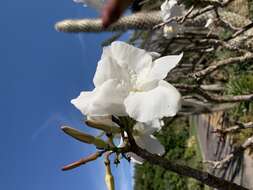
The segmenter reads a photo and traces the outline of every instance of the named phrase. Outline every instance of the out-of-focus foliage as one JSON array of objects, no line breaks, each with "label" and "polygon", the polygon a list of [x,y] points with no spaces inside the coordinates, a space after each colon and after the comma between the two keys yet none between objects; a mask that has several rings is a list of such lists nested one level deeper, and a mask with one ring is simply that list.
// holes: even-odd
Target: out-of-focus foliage
[{"label": "out-of-focus foliage", "polygon": [[[227,85],[227,94],[233,95],[248,94],[252,93],[253,91],[253,77],[252,73],[248,73],[247,69],[249,65],[246,62],[245,66],[244,64],[240,66],[235,68],[239,74],[235,76],[233,75],[231,76]],[[229,112],[229,118],[234,120],[238,120],[238,117],[241,122],[249,122],[252,120],[253,110],[253,103],[251,102],[244,102],[240,103],[233,109]],[[233,134],[233,139],[234,143],[239,144],[237,145],[242,144],[245,140],[253,135],[253,128],[243,130],[239,133]]]},{"label": "out-of-focus foliage", "polygon": [[[229,68],[229,73],[230,73],[227,85],[226,86],[226,94],[230,95],[234,95],[249,94],[253,93],[253,71],[252,62],[246,62],[244,63],[239,65],[235,65]],[[233,110],[234,116],[239,117],[245,116],[253,113],[253,106],[252,102],[242,102]]]},{"label": "out-of-focus foliage", "polygon": [[253,0],[249,0],[249,14],[251,15],[249,15],[252,20],[253,18]]}]

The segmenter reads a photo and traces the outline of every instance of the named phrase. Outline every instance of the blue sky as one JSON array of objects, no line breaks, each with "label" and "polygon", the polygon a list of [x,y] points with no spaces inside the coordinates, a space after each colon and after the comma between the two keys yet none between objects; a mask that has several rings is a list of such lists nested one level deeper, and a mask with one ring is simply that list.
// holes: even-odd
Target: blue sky
[{"label": "blue sky", "polygon": [[[1,25],[0,38],[0,61],[1,65],[0,74],[0,117],[1,121],[0,146],[1,151],[0,156],[0,189],[9,190],[53,190],[57,189],[66,190],[104,190],[104,171],[102,159],[69,172],[63,172],[59,169],[64,165],[95,151],[93,147],[83,144],[72,139],[61,132],[60,125],[67,124],[85,131],[91,131],[81,124],[82,115],[70,104],[70,100],[78,95],[81,90],[89,90],[93,88],[92,80],[101,52],[100,44],[109,34],[86,34],[78,35],[58,33],[54,29],[55,22],[66,18],[93,17],[97,14],[92,10],[73,3],[71,0],[37,0],[13,1],[1,1],[0,14]],[[117,189],[124,190],[131,189],[131,171],[128,163],[123,163],[113,171],[118,178],[116,182]]]}]

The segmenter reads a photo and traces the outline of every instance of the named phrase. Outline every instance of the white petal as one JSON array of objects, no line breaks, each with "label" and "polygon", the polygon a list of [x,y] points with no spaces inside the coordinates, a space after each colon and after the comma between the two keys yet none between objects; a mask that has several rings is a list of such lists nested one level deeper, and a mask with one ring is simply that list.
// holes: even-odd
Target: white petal
[{"label": "white petal", "polygon": [[161,7],[161,15],[163,19],[164,22],[168,21],[171,18],[177,16],[182,16],[182,15],[184,11],[184,7],[178,5],[176,0],[167,0],[161,5],[160,9]]},{"label": "white petal", "polygon": [[[150,152],[151,153],[160,155],[164,154],[165,151],[163,145],[152,135],[151,134],[160,129],[160,121],[158,120],[153,121],[148,123],[141,123],[137,122],[133,129],[138,132],[134,134],[134,138],[138,146]],[[131,157],[131,161],[138,164],[142,164],[144,161],[145,160],[134,153],[130,152],[129,151],[126,155]],[[118,147],[123,147],[124,145],[122,138],[121,137],[120,144],[119,143]]]},{"label": "white petal", "polygon": [[209,18],[206,23],[204,27],[207,28],[213,24],[214,22],[212,18]]},{"label": "white petal", "polygon": [[124,42],[116,41],[117,42],[113,42],[110,47],[111,49],[111,53],[113,57],[121,67],[126,68],[127,68],[133,71],[137,74],[141,72],[142,70],[143,69],[151,66],[152,64],[152,57],[149,53],[142,49],[138,48],[135,47]]},{"label": "white petal", "polygon": [[140,122],[146,122],[151,121],[155,119],[159,119],[165,117],[173,116],[176,114],[180,107],[180,101],[181,97],[180,94],[175,87],[174,87],[165,81],[162,80],[159,82],[159,86],[149,91],[143,92],[134,92],[130,93],[128,97],[126,98],[124,102],[126,108],[126,112],[130,115],[129,116]]},{"label": "white petal", "polygon": [[102,59],[109,57],[113,57],[111,50],[111,46],[105,46],[104,48],[103,46],[103,51],[101,56],[101,60]]},{"label": "white petal", "polygon": [[159,80],[163,79],[167,76],[168,72],[172,70],[179,62],[181,59],[183,55],[183,53],[179,54],[181,55],[171,55],[162,57],[154,61],[153,66],[147,78],[150,80]]},{"label": "white petal", "polygon": [[81,92],[81,94],[77,98],[72,100],[71,103],[85,115],[94,116],[119,115],[124,115],[126,114],[125,109],[123,103],[124,98],[125,98],[128,92],[125,91],[124,86],[120,85],[118,80],[112,80],[112,79],[105,82],[100,86],[96,88],[91,92]]},{"label": "white petal", "polygon": [[165,25],[163,28],[163,35],[166,39],[170,39],[176,36],[178,31],[177,30],[177,26],[175,26],[169,25],[171,26]]},{"label": "white petal", "polygon": [[142,164],[144,161],[144,159],[134,153],[130,152],[126,154],[127,156],[131,157],[131,162],[135,163],[136,164]]},{"label": "white petal", "polygon": [[166,100],[168,104],[169,109],[166,116],[171,117],[175,116],[177,112],[178,112],[181,107],[181,95],[179,91],[172,85],[166,81],[162,80],[159,82],[159,86],[162,87],[166,88],[168,93],[170,97],[170,98]]},{"label": "white petal", "polygon": [[90,105],[93,100],[94,97],[97,90],[97,89],[92,90],[94,91],[85,91],[81,92],[79,96],[75,99],[73,99],[72,98],[71,103],[85,115],[87,115],[89,108],[90,110],[91,105]]},{"label": "white petal", "polygon": [[163,155],[165,152],[165,150],[162,144],[152,135],[145,135],[138,137],[134,137],[136,141],[137,145],[153,154]]},{"label": "white petal", "polygon": [[160,57],[162,55],[160,53],[154,52],[149,52],[149,53],[152,57],[153,61],[154,60]]},{"label": "white petal", "polygon": [[134,133],[141,135],[150,135],[157,131],[159,131],[161,128],[161,124],[159,120],[157,119],[156,119],[153,121],[144,123],[138,122],[134,125],[133,130],[134,128]]},{"label": "white petal", "polygon": [[97,87],[104,83],[106,81],[110,79],[116,79],[126,81],[129,79],[128,73],[118,65],[112,57],[108,56],[104,56],[98,63],[96,72],[93,80],[95,87]]},{"label": "white petal", "polygon": [[[122,136],[120,136],[120,143],[118,145],[119,148],[121,148],[125,146]],[[125,132],[124,131],[124,133],[125,133]]]},{"label": "white petal", "polygon": [[160,6],[162,7],[160,7],[163,20],[164,21],[166,22],[169,18],[173,17],[172,13],[172,9],[177,5],[177,1],[175,0],[167,0]]},{"label": "white petal", "polygon": [[[143,159],[135,154],[135,153],[132,152],[128,152],[127,154],[126,152],[126,156],[131,157],[131,161],[134,163],[141,164],[143,163],[144,159]],[[122,136],[120,139],[120,142],[118,146],[120,148],[125,146],[124,142],[123,141]],[[126,136],[128,135],[126,134],[125,134]]]}]

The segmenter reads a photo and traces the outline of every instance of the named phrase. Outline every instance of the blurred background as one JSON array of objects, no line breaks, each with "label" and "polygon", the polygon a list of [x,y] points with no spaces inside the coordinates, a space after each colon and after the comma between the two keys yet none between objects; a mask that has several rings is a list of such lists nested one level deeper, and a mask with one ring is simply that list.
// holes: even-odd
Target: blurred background
[{"label": "blurred background", "polygon": [[[101,54],[101,42],[105,40],[109,34],[66,34],[55,32],[54,25],[57,21],[67,18],[94,17],[99,16],[94,10],[75,3],[70,0],[42,1],[28,0],[24,1],[2,1],[0,11],[1,24],[0,41],[0,116],[1,122],[0,145],[0,189],[11,190],[43,190],[47,189],[76,190],[86,189],[93,190],[105,190],[103,160],[101,159],[74,170],[66,172],[61,171],[62,166],[94,152],[95,148],[76,141],[62,133],[59,127],[64,124],[90,132],[82,123],[83,115],[73,107],[69,100],[78,96],[81,90],[90,90],[94,87],[92,81],[96,66]],[[128,163],[124,163],[113,169],[114,174],[117,178],[116,187],[121,190],[132,189],[132,169]]]}]

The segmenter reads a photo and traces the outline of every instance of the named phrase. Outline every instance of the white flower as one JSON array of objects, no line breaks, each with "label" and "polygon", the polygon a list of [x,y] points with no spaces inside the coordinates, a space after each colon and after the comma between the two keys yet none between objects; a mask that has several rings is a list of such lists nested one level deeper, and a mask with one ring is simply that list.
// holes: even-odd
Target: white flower
[{"label": "white flower", "polygon": [[168,21],[171,18],[177,16],[182,16],[183,12],[183,11],[182,7],[177,4],[177,0],[165,0],[163,4],[162,4],[160,8],[161,10],[162,17],[164,22]]},{"label": "white flower", "polygon": [[[135,140],[137,145],[144,149],[153,154],[163,155],[165,152],[165,150],[163,146],[157,139],[157,138],[152,135],[155,132],[161,129],[160,121],[156,120],[155,121],[147,123],[139,123],[141,122],[136,123],[134,127],[133,128],[133,136]],[[139,164],[143,163],[144,160],[142,158],[131,152],[127,153],[127,156],[130,156],[132,161]],[[123,142],[121,142],[120,145],[121,147],[123,144]]]},{"label": "white flower", "polygon": [[[161,14],[164,22],[166,22],[173,17],[182,16],[184,11],[184,7],[180,6],[177,4],[177,0],[165,0],[163,4],[162,4],[160,8],[161,8]],[[176,21],[173,21],[168,24],[164,26],[164,36],[169,39],[175,36],[182,28]]]},{"label": "white flower", "polygon": [[146,51],[127,44],[123,42],[113,42],[112,45],[103,49],[103,53],[101,59],[98,64],[96,72],[93,80],[95,87],[94,91],[83,92],[75,99],[71,101],[84,115],[93,116],[106,116],[111,115],[124,116],[128,115],[137,121],[142,122],[147,122],[165,117],[174,116],[180,108],[180,93],[169,83],[163,80],[169,71],[175,67],[182,58],[182,54],[179,55],[167,56],[157,59],[154,62],[151,55]]},{"label": "white flower", "polygon": [[211,18],[209,18],[206,23],[204,27],[207,28],[211,26],[213,26],[214,22],[215,21]]},{"label": "white flower", "polygon": [[101,10],[103,6],[104,2],[104,0],[72,0],[76,3],[80,3],[84,5],[85,6],[89,6],[98,10]]},{"label": "white flower", "polygon": [[178,32],[178,28],[177,25],[173,24],[173,27],[171,24],[170,26],[166,25],[163,27],[163,35],[166,39],[170,39],[176,36]]}]

